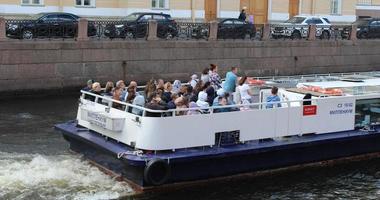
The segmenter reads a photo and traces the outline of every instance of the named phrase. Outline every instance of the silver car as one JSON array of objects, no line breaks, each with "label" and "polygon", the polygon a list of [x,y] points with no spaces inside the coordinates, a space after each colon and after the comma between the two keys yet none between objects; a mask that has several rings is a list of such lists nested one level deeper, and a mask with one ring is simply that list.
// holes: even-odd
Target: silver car
[{"label": "silver car", "polygon": [[283,23],[277,24],[271,26],[271,33],[273,38],[288,37],[294,39],[299,39],[308,37],[309,25],[316,24],[316,37],[323,39],[329,39],[331,36],[331,23],[327,18],[314,16],[296,16],[291,18]]}]

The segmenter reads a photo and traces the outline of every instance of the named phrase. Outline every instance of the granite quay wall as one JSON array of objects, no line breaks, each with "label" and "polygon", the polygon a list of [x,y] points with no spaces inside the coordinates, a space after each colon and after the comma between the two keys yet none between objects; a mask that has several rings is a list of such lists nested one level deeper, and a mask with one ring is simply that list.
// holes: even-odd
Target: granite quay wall
[{"label": "granite quay wall", "polygon": [[352,41],[348,40],[328,41],[293,41],[289,40],[281,41],[156,41],[91,41],[10,41],[0,42],[0,91],[11,95],[36,91],[59,91],[79,88],[85,85],[87,79],[93,79],[104,84],[108,80],[115,81],[121,79],[128,81],[135,80],[142,83],[152,78],[162,78],[166,80],[188,80],[191,74],[200,72],[211,63],[215,63],[220,66],[220,74],[223,75],[232,66],[239,66],[242,72],[250,76],[266,76],[322,73],[367,71],[380,70],[380,40],[362,40]]}]

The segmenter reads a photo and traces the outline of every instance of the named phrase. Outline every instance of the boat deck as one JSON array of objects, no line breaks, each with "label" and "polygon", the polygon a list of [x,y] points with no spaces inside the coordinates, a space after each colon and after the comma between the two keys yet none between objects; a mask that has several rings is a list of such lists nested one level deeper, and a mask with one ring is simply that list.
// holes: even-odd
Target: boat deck
[{"label": "boat deck", "polygon": [[65,123],[56,125],[55,128],[61,131],[65,135],[75,138],[82,141],[105,149],[116,156],[121,154],[123,158],[136,165],[142,165],[148,160],[155,158],[163,159],[172,162],[183,161],[187,161],[192,158],[197,159],[238,154],[242,155],[243,153],[251,154],[254,152],[264,152],[268,150],[279,150],[293,146],[298,148],[304,145],[309,145],[313,143],[326,143],[336,141],[341,142],[347,139],[349,140],[353,138],[368,137],[372,135],[378,137],[380,126],[376,126],[373,131],[356,130],[333,133],[316,135],[316,134],[289,137],[285,138],[271,139],[263,141],[251,141],[240,144],[225,146],[202,147],[183,149],[177,149],[174,151],[152,152],[141,155],[133,155],[134,149],[125,145],[112,140],[108,140],[103,136],[97,133],[81,127],[77,126],[76,122],[72,121]]}]

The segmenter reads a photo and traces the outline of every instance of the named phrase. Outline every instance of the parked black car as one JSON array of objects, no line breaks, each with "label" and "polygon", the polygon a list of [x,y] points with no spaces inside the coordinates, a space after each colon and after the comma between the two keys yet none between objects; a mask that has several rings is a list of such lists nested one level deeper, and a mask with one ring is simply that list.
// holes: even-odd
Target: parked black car
[{"label": "parked black car", "polygon": [[254,24],[241,20],[233,18],[228,18],[230,19],[225,19],[219,22],[218,29],[218,39],[244,39],[247,37],[254,38],[256,34],[256,29]]},{"label": "parked black car", "polygon": [[[357,38],[360,39],[379,38],[380,38],[380,19],[372,18],[361,18],[363,19],[359,19],[352,24],[357,26]],[[345,28],[342,34],[343,39],[344,38],[348,38],[349,36],[351,27],[346,27],[348,28]]]},{"label": "parked black car", "polygon": [[177,25],[175,21],[171,17],[169,14],[157,13],[132,13],[120,21],[113,24],[108,24],[105,28],[104,35],[111,38],[142,38],[147,36],[148,26],[148,21],[152,19],[158,21],[157,32],[157,36],[160,38],[170,38],[174,37],[178,35]]},{"label": "parked black car", "polygon": [[[47,38],[45,37],[53,38],[72,38],[76,36],[78,28],[77,23],[80,18],[79,16],[70,13],[56,12],[50,13],[40,13],[33,16],[28,20],[16,20],[12,22],[7,23],[6,33],[8,37],[13,38],[21,39],[25,39],[29,40],[35,38]],[[89,24],[88,31],[88,36],[92,36],[96,35],[96,31],[95,26]]]}]

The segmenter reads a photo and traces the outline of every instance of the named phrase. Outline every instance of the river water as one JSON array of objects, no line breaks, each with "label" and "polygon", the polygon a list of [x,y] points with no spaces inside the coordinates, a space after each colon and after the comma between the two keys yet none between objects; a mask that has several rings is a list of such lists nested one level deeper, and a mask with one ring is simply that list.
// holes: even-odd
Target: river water
[{"label": "river water", "polygon": [[57,97],[25,98],[0,101],[0,199],[24,199],[28,200],[47,199],[130,199],[152,200],[157,199],[201,199],[214,200],[221,199],[225,200],[258,199],[380,199],[380,159],[374,159],[353,162],[324,167],[312,167],[262,176],[207,184],[168,191],[149,193],[135,197],[124,197],[133,193],[130,187],[125,183],[116,181],[101,172],[79,156],[69,152],[67,143],[53,128],[54,124],[75,118],[78,99],[76,96],[61,96]]}]

